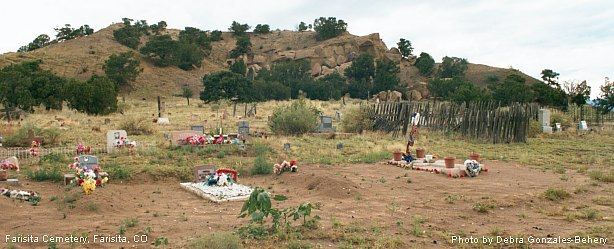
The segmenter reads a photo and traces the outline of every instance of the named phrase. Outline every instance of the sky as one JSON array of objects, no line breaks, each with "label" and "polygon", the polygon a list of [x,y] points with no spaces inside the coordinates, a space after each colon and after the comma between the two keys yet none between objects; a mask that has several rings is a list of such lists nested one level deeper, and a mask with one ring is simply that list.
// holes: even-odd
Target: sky
[{"label": "sky", "polygon": [[410,39],[414,48],[414,54],[429,53],[439,62],[443,56],[453,56],[467,58],[470,62],[506,68],[513,67],[539,79],[541,70],[548,68],[560,73],[559,82],[586,80],[592,88],[591,97],[595,98],[599,93],[599,86],[605,82],[604,77],[614,78],[614,1],[606,0],[435,0],[428,1],[398,0],[379,1],[351,0],[336,1],[306,0],[255,0],[248,1],[220,0],[216,1],[192,0],[157,1],[153,0],[106,0],[102,1],[54,0],[25,1],[21,0],[3,0],[0,4],[0,19],[2,34],[0,38],[0,53],[15,51],[32,40],[38,35],[44,33],[54,37],[54,28],[68,23],[77,27],[88,23],[95,31],[127,17],[137,20],[147,20],[150,24],[164,19],[170,28],[196,27],[205,30],[226,30],[233,20],[253,26],[259,23],[269,24],[274,29],[295,29],[300,20],[310,23],[319,16],[334,16],[347,22],[349,32],[358,36],[377,32],[390,49],[401,38]]}]

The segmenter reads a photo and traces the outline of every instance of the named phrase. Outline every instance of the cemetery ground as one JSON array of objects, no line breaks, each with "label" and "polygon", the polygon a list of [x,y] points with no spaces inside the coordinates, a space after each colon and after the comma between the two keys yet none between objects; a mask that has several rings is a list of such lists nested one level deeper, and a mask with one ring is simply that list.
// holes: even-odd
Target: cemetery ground
[{"label": "cemetery ground", "polygon": [[[154,101],[126,100],[124,113],[100,117],[83,115],[72,111],[48,112],[39,110],[21,121],[41,128],[64,127],[56,145],[73,148],[78,141],[93,147],[103,147],[106,130],[121,129],[125,120],[142,119],[151,126],[151,134],[135,135],[128,131],[130,139],[138,141],[139,147],[133,156],[126,151],[99,155],[102,168],[110,174],[110,182],[90,195],[83,195],[80,189],[63,186],[61,174],[69,172],[67,166],[73,155],[54,155],[23,162],[21,173],[10,172],[12,178],[20,178],[22,189],[37,191],[43,198],[36,206],[6,198],[0,199],[0,210],[11,210],[1,218],[0,233],[13,235],[15,231],[30,234],[77,235],[86,234],[125,235],[129,238],[136,234],[148,234],[148,244],[133,243],[119,246],[147,248],[152,246],[169,247],[217,248],[214,241],[234,241],[247,248],[396,248],[457,247],[451,236],[560,236],[583,235],[613,239],[614,171],[614,132],[611,128],[579,135],[573,131],[530,138],[526,144],[493,144],[463,139],[457,135],[421,130],[416,145],[436,155],[464,158],[471,152],[479,152],[490,170],[474,178],[455,179],[426,172],[409,170],[385,164],[393,151],[404,149],[404,138],[378,133],[329,137],[324,135],[278,136],[251,139],[246,151],[240,151],[235,145],[171,148],[162,134],[176,130],[189,130],[190,125],[202,124],[206,119],[205,130],[209,131],[218,126],[224,109],[228,114],[221,126],[234,133],[239,117],[232,117],[233,107],[231,103],[186,106],[185,99],[171,98],[166,101],[170,125],[160,126],[151,123],[156,107]],[[284,195],[288,200],[271,202],[277,207],[292,207],[308,201],[318,208],[311,213],[321,218],[305,226],[298,220],[290,230],[263,237],[253,225],[248,228],[249,218],[238,218],[242,202],[212,203],[182,189],[178,183],[192,180],[193,166],[210,164],[238,169],[239,183],[265,189],[273,195]],[[251,175],[256,150],[266,150],[266,160],[272,165],[275,161],[298,159],[299,171],[294,173]],[[269,102],[258,105],[256,117],[249,117],[251,131],[266,131],[267,118],[276,106],[288,102]],[[358,102],[350,101],[343,107],[341,101],[311,102],[333,117],[336,109],[343,113]],[[244,106],[237,105],[237,116],[244,114]],[[103,248],[108,246],[89,243],[89,248]],[[292,144],[289,152],[283,149],[284,142]],[[465,244],[459,246],[471,248],[484,245]],[[335,148],[340,142],[344,145],[342,151]],[[511,247],[526,246],[512,243]],[[79,247],[75,244],[60,247]]]}]

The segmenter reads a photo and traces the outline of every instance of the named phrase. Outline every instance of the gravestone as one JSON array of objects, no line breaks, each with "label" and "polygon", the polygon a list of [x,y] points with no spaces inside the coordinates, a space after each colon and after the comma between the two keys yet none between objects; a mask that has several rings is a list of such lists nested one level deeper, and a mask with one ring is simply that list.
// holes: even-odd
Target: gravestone
[{"label": "gravestone", "polygon": [[286,151],[286,152],[290,150],[291,146],[290,143],[284,143],[284,151]]},{"label": "gravestone", "polygon": [[158,118],[157,119],[157,124],[162,125],[169,125],[170,123],[170,122],[169,118],[165,117],[160,117]]},{"label": "gravestone", "polygon": [[203,125],[192,125],[191,128],[192,131],[195,131],[200,133],[201,135],[205,133],[204,132],[205,130]]},{"label": "gravestone", "polygon": [[127,138],[127,132],[124,130],[111,130],[107,132],[106,137],[106,145],[107,153],[110,153],[115,150],[117,145],[120,144],[120,138]]},{"label": "gravestone", "polygon": [[342,143],[338,143],[336,147],[338,150],[343,150],[344,146],[344,144]]},{"label": "gravestone", "polygon": [[249,135],[249,122],[247,121],[243,120],[238,122],[238,134],[244,137]]},{"label": "gravestone", "polygon": [[194,182],[196,182],[196,183],[204,181],[208,175],[209,175],[216,172],[216,170],[214,166],[196,166],[194,170]]},{"label": "gravestone", "polygon": [[192,130],[188,130],[184,131],[172,131],[171,134],[171,145],[174,146],[182,145],[182,141],[186,140],[184,139],[190,136],[200,135],[202,135],[197,132]]},{"label": "gravestone", "polygon": [[586,121],[584,120],[580,121],[580,122],[578,126],[578,129],[581,131],[588,131],[589,129]]},{"label": "gravestone", "polygon": [[335,130],[332,124],[332,117],[326,116],[320,116],[320,124],[318,128],[318,132],[335,132]]},{"label": "gravestone", "polygon": [[543,133],[552,133],[552,128],[550,124],[550,110],[546,109],[540,109],[539,112],[538,118],[541,129]]},{"label": "gravestone", "polygon": [[98,166],[98,159],[96,156],[88,155],[82,155],[78,157],[79,166],[80,168],[90,170],[94,170],[95,167]]}]

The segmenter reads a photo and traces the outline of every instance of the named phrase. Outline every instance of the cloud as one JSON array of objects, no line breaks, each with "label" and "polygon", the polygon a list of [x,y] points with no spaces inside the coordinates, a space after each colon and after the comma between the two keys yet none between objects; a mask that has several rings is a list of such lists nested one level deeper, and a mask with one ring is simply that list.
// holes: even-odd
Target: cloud
[{"label": "cloud", "polygon": [[614,78],[614,21],[614,1],[603,0],[576,1],[572,0],[498,1],[476,0],[408,1],[397,0],[383,1],[345,0],[341,1],[303,0],[277,1],[208,1],[186,0],[162,1],[122,1],[116,0],[96,1],[46,0],[37,2],[24,11],[23,1],[2,1],[3,9],[10,10],[0,16],[0,21],[5,24],[2,28],[3,37],[0,41],[0,52],[14,51],[41,33],[54,34],[53,28],[68,23],[75,25],[89,24],[97,30],[126,17],[147,20],[151,23],[164,20],[173,28],[192,26],[204,29],[216,29],[225,30],[233,20],[251,24],[268,23],[274,28],[294,29],[299,21],[311,22],[318,16],[335,16],[349,22],[349,31],[360,36],[377,32],[390,48],[402,37],[411,40],[417,54],[423,50],[438,59],[446,55],[468,58],[470,62],[501,67],[513,67],[538,78],[542,69],[549,68],[559,72],[562,80],[587,80],[593,89],[592,96],[597,96],[598,87],[606,76]]}]

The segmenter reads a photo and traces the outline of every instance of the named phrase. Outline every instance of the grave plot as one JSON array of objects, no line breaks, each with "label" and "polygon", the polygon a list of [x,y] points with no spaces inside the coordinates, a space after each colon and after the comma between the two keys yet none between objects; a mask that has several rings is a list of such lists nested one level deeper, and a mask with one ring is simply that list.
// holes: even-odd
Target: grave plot
[{"label": "grave plot", "polygon": [[467,160],[462,164],[446,165],[445,160],[434,160],[428,161],[424,158],[419,158],[411,162],[407,162],[403,160],[398,161],[392,160],[388,161],[388,164],[397,165],[395,166],[421,171],[429,172],[437,174],[441,174],[451,178],[468,177],[473,177],[477,176],[481,173],[488,172],[488,167],[474,160]]},{"label": "grave plot", "polygon": [[229,169],[221,169],[215,170],[215,167],[209,166],[197,166],[194,171],[194,182],[180,183],[181,187],[190,192],[216,203],[231,201],[239,201],[248,199],[254,188],[236,183],[238,176],[236,171]]}]

